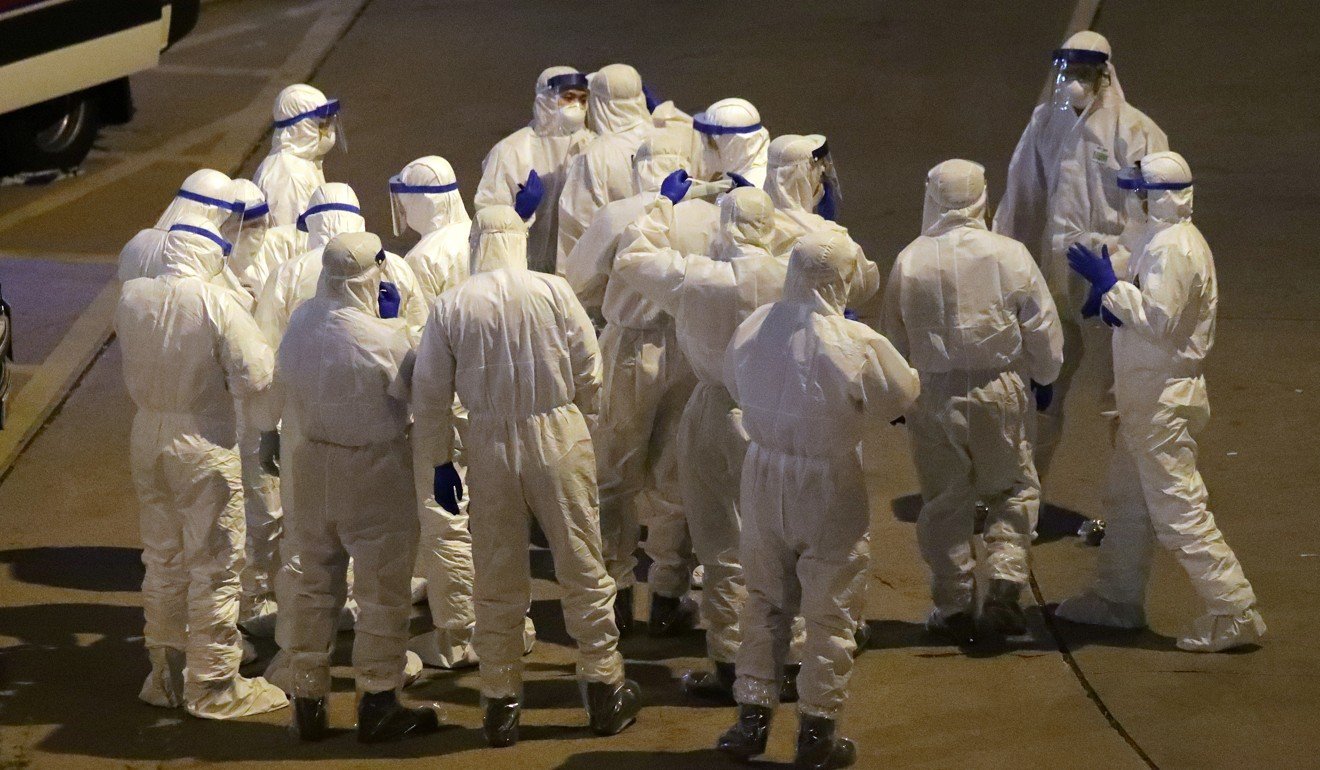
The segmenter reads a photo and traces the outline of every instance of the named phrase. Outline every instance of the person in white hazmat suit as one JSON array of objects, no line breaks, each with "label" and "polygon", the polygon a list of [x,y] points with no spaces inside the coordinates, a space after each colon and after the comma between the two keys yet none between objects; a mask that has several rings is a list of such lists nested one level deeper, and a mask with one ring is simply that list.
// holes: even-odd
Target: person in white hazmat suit
[{"label": "person in white hazmat suit", "polygon": [[671,236],[675,222],[673,198],[682,198],[682,191],[658,196],[626,230],[611,281],[620,281],[675,318],[677,342],[699,380],[681,414],[677,438],[680,491],[694,550],[705,571],[700,610],[706,629],[707,653],[714,663],[714,672],[690,672],[684,686],[693,694],[729,698],[734,678],[734,661],[740,638],[738,617],[746,595],[738,550],[739,512],[737,505],[738,480],[746,444],[739,408],[730,396],[723,378],[724,352],[738,325],[759,306],[780,298],[787,262],[767,252],[774,226],[774,208],[767,195],[756,187],[743,187],[724,195],[720,205],[720,228],[711,256],[681,253],[672,247]]},{"label": "person in white hazmat suit", "polygon": [[[643,141],[634,157],[634,195],[608,204],[600,210],[564,264],[566,278],[590,315],[602,316],[606,324],[600,338],[604,375],[600,415],[593,438],[597,460],[603,544],[607,568],[617,584],[616,623],[624,634],[632,622],[632,595],[639,531],[638,502],[649,503],[648,533],[645,548],[652,561],[648,576],[651,596],[649,632],[655,636],[673,635],[691,626],[695,608],[683,599],[690,588],[691,546],[677,480],[676,434],[678,421],[696,380],[678,345],[672,316],[622,282],[609,279],[624,230],[660,192],[662,181],[690,163],[690,143],[678,132],[661,132]],[[704,211],[680,205],[674,209],[678,230],[698,235],[692,251],[707,253],[711,228]],[[701,211],[693,222],[686,214]]]},{"label": "person in white hazmat suit", "polygon": [[236,201],[243,205],[242,230],[239,234],[227,265],[242,287],[250,296],[254,307],[260,296],[266,280],[281,265],[306,250],[306,234],[297,230],[296,224],[276,226],[263,193],[253,182],[245,179],[233,179]]},{"label": "person in white hazmat suit", "polygon": [[1041,272],[1023,244],[988,230],[985,172],[980,164],[955,158],[936,165],[927,174],[922,234],[898,255],[886,286],[881,329],[921,374],[921,396],[906,417],[924,505],[917,523],[918,545],[930,571],[934,607],[927,626],[963,645],[977,641],[975,587],[976,556],[972,546],[976,502],[981,501],[989,508],[983,532],[989,581],[981,617],[987,634],[1001,637],[1026,633],[1019,597],[1028,580],[1028,550],[1039,511],[1040,492],[1029,433],[1036,405],[1045,400],[1063,362],[1061,323]]},{"label": "person in white hazmat suit", "polygon": [[529,230],[528,243],[529,267],[535,271],[551,273],[555,272],[559,223],[559,198],[564,185],[570,150],[575,143],[588,140],[584,130],[587,112],[588,77],[573,67],[557,66],[545,69],[536,80],[532,122],[496,143],[482,162],[482,176],[473,201],[475,211],[491,205],[513,205],[520,186],[534,169],[543,183],[545,192]]},{"label": "person in white hazmat suit", "polygon": [[144,637],[152,668],[138,697],[162,708],[183,706],[195,717],[225,719],[267,712],[288,705],[284,693],[263,679],[241,677],[242,639],[237,625],[245,530],[240,464],[236,448],[234,398],[246,401],[262,394],[270,385],[273,366],[271,350],[249,315],[230,292],[214,284],[230,247],[209,220],[186,214],[166,234],[159,277],[133,279],[123,285],[115,320],[127,389],[138,409],[133,421],[130,457],[134,487],[139,498],[145,574],[143,583]]},{"label": "person in white hazmat suit", "polygon": [[[609,203],[633,195],[632,157],[643,140],[663,129],[658,127],[647,107],[640,76],[634,68],[625,64],[610,64],[591,75],[587,108],[587,127],[596,135],[588,141],[584,136],[571,153],[559,201],[558,239],[556,257],[557,271],[562,274],[564,261],[592,221],[597,211]],[[690,130],[678,127],[677,132],[690,134]]]},{"label": "person in white hazmat suit", "polygon": [[[1065,251],[1075,242],[1096,250],[1106,245],[1122,263],[1127,254],[1118,247],[1127,217],[1115,183],[1117,173],[1149,153],[1168,149],[1167,136],[1151,119],[1127,102],[1114,68],[1110,43],[1098,33],[1084,30],[1070,37],[1054,55],[1055,91],[1051,99],[1037,106],[1012,156],[1003,199],[995,213],[992,230],[1024,243],[1037,257],[1063,323],[1065,360],[1050,407],[1039,417],[1036,444],[1037,469],[1045,477],[1063,429],[1062,418],[1074,375],[1087,359],[1088,370],[1099,372],[1106,393],[1112,385],[1110,330],[1096,319],[1081,317],[1087,294],[1085,283],[1069,272]],[[1112,397],[1106,396],[1101,409],[1112,411]]]},{"label": "person in white hazmat suit", "polygon": [[614,735],[636,720],[641,688],[625,677],[612,610],[616,587],[604,567],[600,544],[595,463],[586,420],[596,413],[601,381],[599,349],[588,317],[563,278],[530,271],[526,264],[526,225],[511,207],[494,206],[480,210],[472,227],[472,277],[436,300],[425,328],[412,381],[417,457],[435,468],[436,501],[455,509],[463,487],[453,466],[455,393],[469,412],[468,476],[473,496],[470,521],[475,566],[476,650],[479,659],[485,735],[492,746],[509,746],[517,741],[522,692],[523,629],[530,598],[529,519],[534,516],[547,537],[561,588],[565,625],[578,646],[577,670],[593,732]]},{"label": "person in white hazmat suit", "polygon": [[323,170],[323,158],[338,144],[343,145],[343,134],[338,122],[340,104],[310,85],[296,84],[284,88],[277,97],[273,109],[273,126],[271,152],[260,163],[252,180],[264,191],[275,225],[293,225],[308,206],[314,191],[326,182]]},{"label": "person in white hazmat suit", "polygon": [[1177,645],[1187,651],[1216,652],[1255,643],[1267,632],[1251,585],[1207,507],[1208,492],[1197,467],[1197,436],[1210,420],[1203,361],[1213,345],[1218,295],[1214,262],[1209,246],[1192,220],[1194,187],[1190,167],[1180,154],[1165,151],[1146,155],[1130,178],[1148,218],[1120,281],[1104,246],[1099,254],[1080,243],[1067,255],[1074,269],[1090,283],[1104,321],[1113,327],[1113,351],[1118,430],[1105,488],[1104,507],[1109,524],[1099,555],[1096,576],[1088,592],[1060,603],[1056,615],[1075,622],[1127,628],[1145,627],[1144,608],[1152,548],[1156,541],[1174,555],[1207,609]]},{"label": "person in white hazmat suit", "polygon": [[[210,169],[201,169],[189,175],[153,227],[139,231],[121,250],[118,260],[118,280],[123,282],[142,277],[156,277],[163,269],[163,248],[169,228],[188,215],[200,217],[211,223],[227,242],[233,243],[240,229],[243,212],[242,202],[238,201],[233,180],[221,172]],[[217,282],[224,283],[223,279],[217,276]]]},{"label": "person in white hazmat suit", "polygon": [[711,104],[706,111],[693,116],[693,127],[700,136],[701,157],[698,176],[703,179],[713,180],[734,174],[756,187],[764,187],[766,182],[770,136],[768,130],[763,127],[758,110],[747,100],[739,98],[726,98]]},{"label": "person in white hazmat suit", "polygon": [[316,293],[294,312],[279,348],[274,386],[260,428],[274,431],[282,414],[289,414],[301,433],[288,473],[297,475],[287,532],[302,567],[294,574],[292,595],[282,606],[291,629],[288,653],[294,703],[293,729],[300,740],[313,741],[328,737],[326,698],[331,686],[330,666],[339,615],[346,601],[349,558],[356,564],[355,596],[360,610],[354,630],[352,661],[362,698],[358,707],[358,739],[377,743],[438,730],[437,714],[429,708],[408,709],[398,703],[397,690],[403,685],[410,610],[410,583],[418,532],[413,484],[407,400],[389,395],[413,354],[404,320],[382,312],[380,293],[385,255],[379,237],[369,233],[343,233],[325,245]]},{"label": "person in white hazmat suit", "polygon": [[744,759],[763,753],[791,639],[794,615],[804,615],[807,629],[802,668],[797,677],[799,728],[796,761],[798,767],[829,768],[850,766],[856,755],[852,742],[835,734],[853,663],[859,597],[868,578],[870,517],[860,449],[862,438],[907,411],[920,391],[917,374],[886,339],[863,324],[842,317],[851,281],[859,275],[856,251],[844,232],[824,228],[805,235],[791,253],[782,299],[759,308],[739,326],[727,350],[725,380],[740,407],[749,442],[741,477],[742,552],[749,593],[743,617],[743,642],[737,658],[738,723],[718,741],[719,749]]}]

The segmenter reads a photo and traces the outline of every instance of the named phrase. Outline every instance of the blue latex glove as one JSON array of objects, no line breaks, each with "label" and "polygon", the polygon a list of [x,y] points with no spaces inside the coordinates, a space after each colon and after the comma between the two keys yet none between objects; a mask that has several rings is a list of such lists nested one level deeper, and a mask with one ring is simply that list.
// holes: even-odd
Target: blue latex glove
[{"label": "blue latex glove", "polygon": [[378,305],[381,318],[389,319],[398,318],[402,300],[400,292],[394,282],[382,281],[380,285],[378,296]]},{"label": "blue latex glove", "polygon": [[1097,291],[1102,295],[1115,285],[1117,280],[1106,244],[1099,255],[1081,244],[1075,243],[1068,249],[1067,256],[1070,265],[1073,270],[1083,276],[1092,286],[1093,290]]},{"label": "blue latex glove", "polygon": [[1100,316],[1103,322],[1112,328],[1122,327],[1123,323],[1107,309],[1101,306],[1100,311]]},{"label": "blue latex glove", "polygon": [[536,211],[544,195],[544,187],[537,172],[533,169],[529,174],[525,183],[519,185],[519,190],[515,196],[514,207],[519,216],[525,221],[530,219]]},{"label": "blue latex glove", "polygon": [[837,204],[833,190],[828,180],[823,181],[824,191],[821,201],[816,206],[815,213],[829,221],[836,221],[837,213]]},{"label": "blue latex glove", "polygon": [[1052,383],[1047,385],[1042,385],[1032,380],[1030,386],[1034,396],[1037,411],[1042,412],[1046,411],[1052,402],[1054,394],[1054,386]]},{"label": "blue latex glove", "polygon": [[1099,315],[1102,307],[1102,300],[1104,293],[1100,291],[1093,285],[1090,290],[1086,301],[1081,308],[1081,314],[1083,318],[1091,318]]},{"label": "blue latex glove", "polygon": [[844,308],[843,315],[846,320],[853,321],[858,321],[858,317],[856,313],[853,309],[849,308]]},{"label": "blue latex glove", "polygon": [[445,510],[451,514],[456,515],[460,513],[459,502],[464,498],[464,488],[458,473],[452,462],[437,466],[434,470],[433,492],[437,503]]},{"label": "blue latex glove", "polygon": [[643,93],[648,111],[653,113],[658,106],[664,101],[657,97],[653,90],[645,82],[642,87]]},{"label": "blue latex glove", "polygon": [[680,169],[669,174],[661,183],[660,194],[675,204],[679,203],[685,196],[693,184],[686,170]]},{"label": "blue latex glove", "polygon": [[735,188],[744,187],[752,187],[756,186],[743,176],[732,172],[726,172],[726,176],[734,182]]}]

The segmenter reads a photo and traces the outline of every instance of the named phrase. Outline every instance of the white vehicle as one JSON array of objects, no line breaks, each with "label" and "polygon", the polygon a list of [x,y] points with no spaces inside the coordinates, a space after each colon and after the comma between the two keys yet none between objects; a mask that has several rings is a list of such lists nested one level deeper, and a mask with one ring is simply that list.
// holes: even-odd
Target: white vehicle
[{"label": "white vehicle", "polygon": [[0,0],[0,173],[75,168],[88,155],[100,126],[128,122],[133,112],[128,75],[156,66],[160,53],[192,29],[198,17],[200,0]]}]

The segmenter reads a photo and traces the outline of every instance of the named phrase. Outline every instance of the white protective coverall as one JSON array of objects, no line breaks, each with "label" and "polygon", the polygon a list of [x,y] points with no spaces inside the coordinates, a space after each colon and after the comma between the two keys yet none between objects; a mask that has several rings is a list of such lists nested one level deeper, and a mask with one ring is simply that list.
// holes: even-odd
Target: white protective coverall
[{"label": "white protective coverall", "polygon": [[1184,650],[1213,652],[1256,641],[1267,630],[1255,606],[1255,593],[1207,507],[1208,492],[1197,467],[1197,434],[1206,427],[1210,414],[1203,363],[1213,344],[1218,295],[1213,255],[1193,219],[1192,173],[1184,158],[1173,152],[1159,152],[1141,159],[1141,172],[1146,184],[1184,188],[1147,190],[1148,224],[1122,278],[1103,296],[1103,306],[1123,324],[1113,332],[1113,354],[1119,429],[1106,485],[1104,511],[1108,525],[1099,555],[1096,578],[1088,594],[1060,603],[1058,616],[1079,622],[1130,627],[1144,626],[1144,605],[1154,541],[1170,551],[1188,575],[1207,612],[1177,644]]},{"label": "white protective coverall", "polygon": [[800,613],[806,620],[806,640],[797,681],[800,713],[835,719],[844,702],[855,650],[856,610],[868,573],[870,519],[860,448],[863,437],[906,411],[919,392],[918,376],[885,338],[862,324],[844,319],[842,313],[858,263],[849,239],[839,231],[823,229],[804,236],[790,257],[782,299],[757,309],[738,328],[728,348],[725,379],[742,411],[742,424],[750,440],[741,474],[742,552],[748,588],[734,694],[739,703],[771,707],[778,703],[782,670],[789,652],[794,617]]},{"label": "white protective coverall", "polygon": [[285,472],[297,474],[287,532],[302,567],[293,573],[293,590],[283,606],[290,629],[288,652],[294,696],[316,698],[330,692],[330,666],[339,616],[347,597],[347,573],[350,556],[355,564],[354,594],[358,604],[352,659],[360,692],[387,692],[403,685],[408,623],[411,610],[410,583],[418,534],[406,400],[389,395],[412,351],[404,320],[379,317],[378,300],[384,254],[379,238],[369,233],[344,233],[325,246],[316,294],[294,312],[279,349],[272,410],[264,416],[263,430],[274,430],[282,413],[299,427],[300,439],[293,450],[293,467]]},{"label": "white protective coverall", "polygon": [[975,505],[979,499],[990,508],[984,529],[989,578],[1024,586],[1028,579],[1028,550],[1041,499],[1028,428],[1036,406],[1027,382],[1053,383],[1062,365],[1062,337],[1058,315],[1042,275],[1024,244],[986,229],[987,200],[984,169],[973,161],[949,160],[934,167],[927,175],[922,234],[898,255],[887,283],[881,330],[921,374],[921,395],[906,417],[924,504],[917,525],[918,544],[931,573],[932,596],[939,621],[973,609],[975,556],[972,546]]},{"label": "white protective coverall", "polygon": [[701,137],[700,177],[710,181],[730,173],[741,175],[757,187],[765,187],[770,134],[762,125],[758,110],[748,101],[738,98],[726,98],[714,103],[704,112],[693,117],[693,127]]},{"label": "white protective coverall", "polygon": [[[1037,418],[1036,457],[1039,472],[1045,476],[1061,435],[1063,415],[1071,382],[1083,359],[1092,359],[1106,392],[1112,384],[1110,330],[1097,319],[1081,319],[1080,310],[1088,294],[1086,283],[1068,269],[1066,250],[1075,242],[1097,251],[1106,244],[1119,264],[1127,258],[1118,247],[1127,217],[1115,181],[1119,171],[1132,165],[1147,153],[1168,149],[1167,136],[1152,120],[1127,102],[1111,61],[1106,61],[1107,78],[1080,115],[1070,106],[1061,110],[1048,100],[1035,109],[1010,161],[1005,193],[993,220],[993,230],[1021,242],[1035,252],[1063,323],[1065,360],[1050,407]],[[1107,39],[1093,31],[1082,31],[1065,41],[1064,49],[1112,53]],[[1101,408],[1112,409],[1112,400],[1107,397]]]},{"label": "white protective coverall", "polygon": [[[567,172],[559,202],[557,270],[562,275],[564,261],[592,221],[597,211],[610,202],[633,195],[632,157],[643,140],[663,129],[658,128],[647,108],[640,76],[634,68],[625,64],[611,64],[602,68],[591,77],[588,102],[588,128],[597,135],[593,138],[576,142],[568,160]],[[671,129],[690,137],[690,129],[680,126]]]},{"label": "white protective coverall", "polygon": [[614,267],[613,281],[622,281],[675,318],[679,345],[699,380],[681,414],[677,440],[680,489],[693,547],[705,573],[701,602],[708,656],[718,663],[732,663],[740,640],[738,617],[746,596],[738,551],[739,531],[738,482],[747,443],[740,412],[724,383],[724,352],[737,327],[756,307],[781,297],[787,261],[766,251],[773,232],[774,208],[767,195],[758,188],[738,188],[724,196],[720,205],[721,221],[712,256],[684,254],[674,249],[669,234],[675,229],[674,207],[668,199],[659,195],[626,230]]},{"label": "white protective coverall", "polygon": [[231,293],[212,283],[223,267],[223,241],[212,224],[202,217],[183,216],[166,237],[160,277],[132,279],[123,286],[115,320],[127,388],[138,410],[131,431],[132,480],[140,501],[145,577],[142,589],[146,645],[153,667],[138,697],[154,706],[185,707],[196,717],[224,719],[265,712],[287,705],[282,691],[260,678],[247,679],[238,674],[243,644],[237,626],[245,531],[240,465],[236,448],[234,400],[258,397],[270,385],[273,367],[271,350],[251,318]]},{"label": "white protective coverall", "polygon": [[496,143],[482,162],[483,173],[474,198],[474,208],[478,211],[489,205],[513,205],[520,185],[525,183],[531,170],[535,170],[543,183],[544,193],[529,229],[528,242],[529,267],[535,271],[553,273],[556,264],[560,194],[564,186],[570,150],[575,142],[587,141],[580,112],[560,109],[557,92],[549,85],[550,78],[578,73],[576,67],[556,66],[545,69],[537,79],[532,122]]},{"label": "white protective coverall", "polygon": [[[154,226],[140,231],[122,249],[118,259],[118,279],[123,282],[142,277],[156,277],[163,269],[163,249],[167,231],[185,216],[194,215],[209,221],[226,240],[231,240],[241,218],[241,205],[236,204],[236,191],[233,181],[221,172],[210,169],[202,169],[190,174]],[[228,280],[228,266],[221,266],[226,267],[216,278],[217,283],[228,288],[237,288],[237,282]]]},{"label": "white protective coverall", "polygon": [[271,151],[257,168],[252,180],[264,191],[275,225],[292,225],[307,208],[313,192],[326,182],[322,167],[323,157],[334,148],[337,138],[337,128],[323,116],[329,105],[335,104],[316,88],[302,83],[284,88],[277,97],[273,109],[274,126]]},{"label": "white protective coverall", "polygon": [[[460,514],[449,514],[435,500],[433,490],[433,467],[419,460],[413,464],[420,532],[417,570],[427,580],[427,597],[434,629],[410,639],[409,648],[428,665],[446,668],[474,665],[477,661],[471,644],[474,626],[472,549],[466,501],[460,503]],[[467,279],[470,268],[469,240],[472,223],[458,190],[455,174],[447,159],[430,155],[409,163],[390,183],[397,225],[405,225],[422,236],[404,259],[417,277],[428,310],[437,297]],[[455,420],[460,434],[465,433],[466,413],[456,402]],[[455,448],[461,462],[461,437]]]},{"label": "white protective coverall", "polygon": [[535,517],[549,541],[562,600],[566,628],[578,645],[579,679],[617,685],[624,680],[613,609],[615,586],[604,568],[599,535],[595,460],[586,420],[596,412],[601,379],[598,345],[587,315],[563,278],[530,271],[526,265],[526,226],[511,207],[491,206],[479,211],[473,225],[472,277],[436,300],[425,328],[412,381],[417,457],[431,468],[454,460],[454,393],[469,411],[467,456],[472,516],[470,520],[475,565],[476,647],[484,698],[520,698],[525,617],[530,597],[529,517]]},{"label": "white protective coverall", "polygon": [[[607,321],[600,339],[604,372],[600,414],[593,438],[597,461],[603,546],[608,570],[621,590],[633,585],[639,531],[637,497],[648,491],[650,513],[646,549],[653,562],[647,579],[652,591],[668,598],[682,597],[690,587],[690,547],[679,489],[675,438],[679,419],[696,380],[678,345],[673,317],[623,282],[609,280],[624,231],[656,196],[665,177],[689,164],[689,143],[677,132],[661,132],[643,141],[634,158],[634,195],[608,204],[599,211],[566,260],[566,278],[591,315],[593,310]],[[696,236],[689,245],[692,253],[707,253],[712,227],[703,215],[714,205],[701,207],[675,206],[676,230]],[[700,215],[695,223],[684,216],[687,211]]]}]

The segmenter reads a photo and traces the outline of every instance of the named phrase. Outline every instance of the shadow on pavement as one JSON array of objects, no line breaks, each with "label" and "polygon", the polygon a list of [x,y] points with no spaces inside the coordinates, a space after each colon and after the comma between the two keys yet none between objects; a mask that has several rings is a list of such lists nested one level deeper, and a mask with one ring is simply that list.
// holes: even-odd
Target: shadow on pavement
[{"label": "shadow on pavement", "polygon": [[9,564],[12,578],[22,583],[90,591],[140,591],[145,569],[141,562],[141,549],[118,547],[65,546],[61,547],[41,547],[0,551],[0,563]]},{"label": "shadow on pavement", "polygon": [[[1078,512],[1045,502],[1041,507],[1037,524],[1037,537],[1034,541],[1033,545],[1041,545],[1068,538],[1077,538],[1079,527],[1090,518]],[[920,494],[909,494],[891,500],[891,510],[895,520],[914,525],[919,519],[923,503]],[[978,525],[976,532],[981,531]]]},{"label": "shadow on pavement", "polygon": [[[605,751],[584,752],[571,757],[557,766],[557,770],[610,770],[627,767],[631,770],[670,770],[674,768],[739,767],[737,763],[713,749],[682,752],[630,751],[609,752]],[[759,761],[752,766],[770,768],[792,766],[786,763]]]},{"label": "shadow on pavement", "polygon": [[1049,603],[1045,608],[1055,629],[1070,650],[1076,650],[1090,646],[1138,649],[1186,654],[1177,649],[1175,638],[1157,633],[1149,629],[1130,630],[1075,623],[1058,617],[1055,613],[1058,603]]}]

